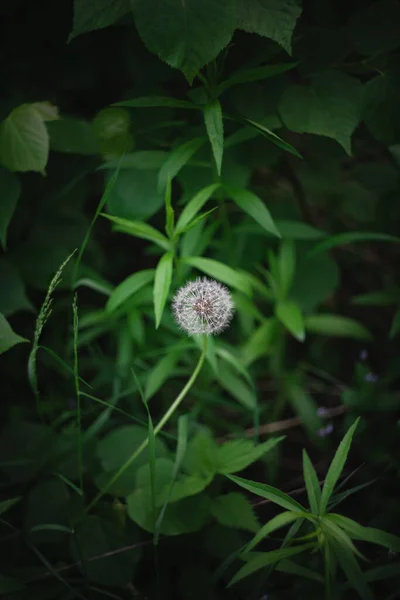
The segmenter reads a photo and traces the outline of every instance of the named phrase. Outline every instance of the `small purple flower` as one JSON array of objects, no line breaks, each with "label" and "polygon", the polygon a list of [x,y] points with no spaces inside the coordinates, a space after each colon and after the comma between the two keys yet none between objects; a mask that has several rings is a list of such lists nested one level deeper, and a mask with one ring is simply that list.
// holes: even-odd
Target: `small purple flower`
[{"label": "small purple flower", "polygon": [[333,428],[333,424],[330,423],[325,427],[320,428],[317,432],[318,437],[326,437],[330,435],[333,431],[334,427]]},{"label": "small purple flower", "polygon": [[368,353],[366,349],[363,349],[360,353],[360,360],[364,361],[367,360],[368,356]]},{"label": "small purple flower", "polygon": [[328,416],[329,412],[327,408],[323,406],[322,406],[317,409],[317,416],[322,417],[322,418]]},{"label": "small purple flower", "polygon": [[378,380],[378,376],[375,374],[370,372],[365,375],[364,380],[365,381],[369,383],[376,383]]}]

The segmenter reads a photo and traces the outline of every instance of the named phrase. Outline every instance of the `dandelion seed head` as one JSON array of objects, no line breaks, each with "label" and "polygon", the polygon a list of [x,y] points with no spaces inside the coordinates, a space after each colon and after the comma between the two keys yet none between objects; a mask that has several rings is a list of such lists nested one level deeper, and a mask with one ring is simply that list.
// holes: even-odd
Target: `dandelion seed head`
[{"label": "dandelion seed head", "polygon": [[229,291],[226,287],[215,280],[204,277],[187,283],[186,285],[179,289],[173,300],[172,306],[175,318],[181,328],[190,335],[201,334],[211,335],[219,333],[226,329],[230,322],[234,312],[234,305]]}]

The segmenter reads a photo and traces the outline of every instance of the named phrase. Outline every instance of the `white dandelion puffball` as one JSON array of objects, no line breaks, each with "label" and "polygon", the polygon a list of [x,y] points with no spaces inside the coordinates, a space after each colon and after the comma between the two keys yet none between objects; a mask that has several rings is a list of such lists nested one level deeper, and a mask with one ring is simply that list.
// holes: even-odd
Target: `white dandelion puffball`
[{"label": "white dandelion puffball", "polygon": [[229,324],[234,312],[234,305],[229,291],[225,286],[214,280],[204,277],[189,282],[183,287],[179,289],[173,300],[172,306],[175,317],[180,327],[190,335],[199,334],[204,334],[208,335],[217,334],[224,330]]}]

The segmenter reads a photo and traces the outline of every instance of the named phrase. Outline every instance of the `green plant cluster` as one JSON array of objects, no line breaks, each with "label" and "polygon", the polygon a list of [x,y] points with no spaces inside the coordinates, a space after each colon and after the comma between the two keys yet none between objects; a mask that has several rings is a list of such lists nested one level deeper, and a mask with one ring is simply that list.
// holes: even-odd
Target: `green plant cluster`
[{"label": "green plant cluster", "polygon": [[[2,60],[0,107],[0,346],[1,407],[0,450],[0,596],[13,600],[132,598],[152,600],[281,600],[299,598],[396,600],[400,588],[399,417],[399,375],[400,289],[398,279],[400,211],[400,4],[395,0],[118,0],[18,0],[0,5]],[[174,318],[171,304],[179,289],[202,276],[224,285],[235,307],[233,319],[220,336],[186,335]]]}]

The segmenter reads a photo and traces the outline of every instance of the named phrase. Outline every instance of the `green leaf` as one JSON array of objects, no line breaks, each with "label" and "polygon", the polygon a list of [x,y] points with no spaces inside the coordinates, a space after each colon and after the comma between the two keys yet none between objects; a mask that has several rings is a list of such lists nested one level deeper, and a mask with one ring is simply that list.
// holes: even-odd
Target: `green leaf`
[{"label": "green leaf", "polygon": [[218,100],[214,100],[213,102],[206,105],[203,110],[205,124],[208,136],[212,149],[218,176],[221,174],[222,161],[224,144],[224,135],[223,120],[221,106]]},{"label": "green leaf", "polygon": [[349,429],[340,443],[327,473],[322,491],[320,503],[320,513],[322,516],[325,512],[330,498],[337,482],[345,465],[353,436],[360,419],[358,418]]},{"label": "green leaf", "polygon": [[90,156],[98,154],[100,150],[94,130],[91,123],[83,119],[79,119],[71,117],[64,117],[48,125],[48,130],[50,137],[50,148],[54,151],[71,154],[84,155]]},{"label": "green leaf", "polygon": [[129,13],[130,9],[129,0],[97,0],[94,2],[91,0],[74,0],[74,9],[73,28],[70,34],[68,41],[70,41],[79,35],[88,32],[105,28],[113,24],[125,15]]},{"label": "green leaf", "polygon": [[227,193],[244,212],[248,214],[268,232],[280,238],[280,234],[275,225],[270,213],[260,198],[248,190],[228,185],[223,185]]},{"label": "green leaf", "polygon": [[252,493],[268,500],[290,511],[305,512],[305,510],[303,506],[288,495],[282,492],[278,489],[268,485],[256,482],[232,475],[227,475],[227,477],[235,483]]},{"label": "green leaf", "polygon": [[280,561],[276,567],[276,570],[280,572],[287,573],[315,581],[321,584],[324,584],[324,579],[321,574],[294,562],[289,559],[285,559]]},{"label": "green leaf", "polygon": [[164,191],[168,181],[173,179],[205,142],[205,138],[201,137],[202,138],[194,138],[174,148],[170,153],[167,159],[159,171],[158,180],[158,189]]},{"label": "green leaf", "polygon": [[170,108],[193,109],[198,110],[199,106],[191,102],[170,97],[148,96],[150,97],[141,97],[129,100],[118,102],[113,105],[116,106],[120,106],[132,108],[144,108],[163,107]]},{"label": "green leaf", "polygon": [[281,243],[277,259],[277,266],[279,286],[279,293],[281,300],[285,299],[292,285],[296,267],[296,259],[295,246],[291,240],[283,240]]},{"label": "green leaf", "polygon": [[166,217],[165,231],[169,239],[172,239],[174,231],[175,219],[175,215],[171,200],[171,181],[168,179],[167,184],[165,191],[164,201],[165,205]]},{"label": "green leaf", "polygon": [[120,218],[108,214],[102,213],[102,216],[110,220],[115,224],[114,229],[119,232],[126,233],[135,237],[148,240],[153,242],[165,250],[169,249],[170,245],[169,241],[163,234],[153,227],[144,222]]},{"label": "green leaf", "polygon": [[213,184],[206,187],[201,190],[187,203],[179,217],[176,226],[176,233],[179,234],[183,232],[196,216],[204,205],[219,187],[219,184]]},{"label": "green leaf", "polygon": [[336,337],[347,337],[362,340],[371,340],[372,336],[368,330],[363,325],[352,319],[338,315],[330,314],[324,313],[326,314],[316,314],[305,317],[305,329],[311,333]]},{"label": "green leaf", "polygon": [[233,34],[236,23],[236,12],[230,0],[203,0],[199,4],[198,0],[187,0],[183,3],[179,0],[171,0],[167,3],[162,0],[148,0],[144,2],[137,2],[133,0],[131,4],[138,33],[149,50],[154,53],[171,66],[181,70],[191,82],[202,67],[214,59],[229,42]]},{"label": "green leaf", "polygon": [[272,519],[265,524],[261,528],[249,543],[246,547],[245,552],[249,552],[261,541],[271,533],[282,527],[283,527],[299,519],[307,518],[308,514],[304,512],[285,511]]},{"label": "green leaf", "polygon": [[125,302],[133,296],[137,292],[152,281],[156,270],[152,269],[146,270],[140,271],[131,275],[120,284],[116,288],[111,294],[106,305],[106,311],[110,313],[116,310]]},{"label": "green leaf", "polygon": [[280,45],[291,55],[291,39],[297,20],[301,13],[301,8],[296,0],[238,0],[238,27],[250,33],[256,33],[276,41]]},{"label": "green leaf", "polygon": [[353,553],[346,547],[332,539],[331,543],[335,552],[335,555],[337,560],[352,586],[358,593],[363,600],[374,600],[374,597],[370,589],[367,584],[364,576]]},{"label": "green leaf", "polygon": [[305,325],[303,316],[301,311],[297,304],[290,300],[283,300],[276,305],[275,310],[276,316],[280,321],[296,339],[302,342],[305,340]]},{"label": "green leaf", "polygon": [[334,247],[345,245],[350,243],[374,241],[391,242],[398,243],[400,242],[400,238],[390,235],[382,233],[366,232],[347,232],[342,234],[331,236],[327,239],[316,246],[310,251],[309,255],[312,256],[323,252]]},{"label": "green leaf", "polygon": [[298,133],[307,133],[321,135],[335,139],[344,148],[347,153],[351,155],[351,136],[361,119],[361,99],[362,87],[359,80],[338,71],[322,71],[312,76],[310,85],[293,85],[286,87],[279,105],[279,112],[284,123],[289,129]]},{"label": "green leaf", "polygon": [[155,316],[156,329],[159,327],[169,292],[172,279],[173,263],[173,254],[169,252],[162,256],[156,268],[153,292],[153,296]]},{"label": "green leaf", "polygon": [[360,8],[352,14],[346,25],[346,33],[357,53],[370,56],[386,53],[397,48],[400,41],[400,35],[398,25],[400,21],[400,8],[398,4],[395,0],[380,0],[371,4],[359,4]]},{"label": "green leaf", "polygon": [[259,524],[250,502],[242,493],[236,492],[232,492],[216,497],[213,501],[211,508],[211,513],[221,525],[234,528],[242,529],[253,532],[257,531]]},{"label": "green leaf", "polygon": [[189,265],[222,282],[237,289],[245,294],[250,295],[251,289],[247,278],[239,272],[218,261],[211,259],[200,257],[184,257],[181,262]]},{"label": "green leaf", "polygon": [[20,196],[21,190],[19,179],[12,173],[6,169],[0,168],[0,199],[1,197],[0,206],[0,242],[4,251],[6,251],[7,243],[7,230],[17,205],[18,200]]},{"label": "green leaf", "polygon": [[398,309],[395,314],[393,318],[390,330],[389,337],[392,338],[396,336],[399,333],[400,329],[400,309]]},{"label": "green leaf", "polygon": [[168,157],[168,152],[156,150],[145,150],[125,154],[124,156],[112,159],[100,166],[99,169],[108,169],[113,170],[119,166],[120,169],[156,170],[162,166]]},{"label": "green leaf", "polygon": [[1,354],[12,348],[14,346],[21,343],[30,341],[20,336],[14,332],[6,319],[2,313],[0,313],[0,354]]},{"label": "green leaf", "polygon": [[228,364],[220,364],[218,370],[218,380],[221,387],[228,391],[246,410],[254,411],[257,406],[257,401],[253,388],[248,385],[239,377],[232,370]]},{"label": "green leaf", "polygon": [[310,437],[315,438],[317,430],[321,427],[321,419],[318,417],[317,412],[318,407],[314,399],[306,390],[303,385],[299,384],[294,377],[287,376],[283,385],[291,405],[301,420],[307,430]]},{"label": "green leaf", "polygon": [[242,347],[242,355],[244,366],[249,367],[254,362],[263,356],[268,355],[273,348],[273,344],[278,323],[276,319],[272,318],[267,320],[258,328],[254,332],[244,345]]},{"label": "green leaf", "polygon": [[267,139],[275,145],[280,148],[294,155],[299,158],[302,158],[298,151],[290,144],[281,138],[276,134],[268,128],[262,124],[254,121],[250,119],[245,119],[245,122],[257,130]]},{"label": "green leaf", "polygon": [[294,68],[298,63],[291,62],[289,63],[285,63],[252,68],[239,70],[230,77],[219,84],[216,92],[218,96],[231,87],[243,83],[264,80],[270,77],[273,77]]},{"label": "green leaf", "polygon": [[35,108],[34,104],[23,104],[13,110],[5,120],[0,124],[0,162],[11,171],[36,171],[40,172],[44,171],[47,163],[49,152],[49,135],[41,112]]},{"label": "green leaf", "polygon": [[299,221],[283,220],[276,220],[275,223],[282,237],[295,240],[309,240],[318,239],[326,236],[326,233],[320,230],[305,223]]},{"label": "green leaf", "polygon": [[255,462],[270,451],[285,438],[284,437],[273,438],[261,444],[255,446],[252,441],[243,439],[229,441],[218,447],[216,451],[215,460],[216,469],[218,473],[227,475],[236,472],[241,471],[251,464]]},{"label": "green leaf", "polygon": [[22,497],[18,496],[19,497],[16,497],[0,501],[0,516],[10,509],[13,506],[20,501]]},{"label": "green leaf", "polygon": [[34,311],[34,308],[26,294],[24,282],[19,272],[14,264],[5,259],[0,259],[0,280],[2,288],[8,292],[0,294],[0,312],[6,317],[8,317],[19,311],[23,310]]},{"label": "green leaf", "polygon": [[365,557],[361,554],[353,543],[351,539],[344,530],[331,520],[328,515],[325,515],[320,521],[322,531],[328,539],[330,541],[328,543],[333,540],[342,548],[348,550],[359,557],[365,560]]},{"label": "green leaf", "polygon": [[305,449],[303,449],[303,475],[306,487],[311,512],[315,515],[319,515],[319,507],[321,494],[321,490],[317,475],[314,467]]},{"label": "green leaf", "polygon": [[319,305],[330,297],[339,286],[340,282],[340,273],[335,261],[330,255],[326,253],[310,257],[306,255],[301,256],[298,262],[290,292],[290,298],[297,303],[304,313],[308,314],[314,311]]},{"label": "green leaf", "polygon": [[314,544],[307,544],[295,547],[283,548],[265,553],[261,553],[251,559],[237,572],[228,585],[229,587],[249,575],[271,564],[277,563],[283,559],[293,556],[312,548]]},{"label": "green leaf", "polygon": [[157,392],[173,373],[179,357],[177,353],[172,352],[161,358],[152,369],[148,372],[144,394],[146,400],[150,400]]},{"label": "green leaf", "polygon": [[333,513],[329,513],[327,517],[347,532],[352,539],[360,540],[380,545],[396,552],[400,552],[400,538],[394,535],[378,529],[370,527],[365,527],[353,520],[339,514]]},{"label": "green leaf", "polygon": [[159,190],[157,186],[157,178],[158,174],[157,170],[131,168],[120,170],[118,178],[113,187],[107,200],[107,206],[108,212],[120,218],[134,220],[146,221],[158,211],[162,206],[164,202],[164,193],[165,189]]}]

